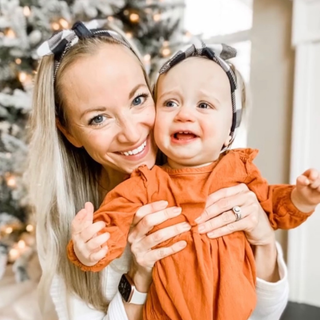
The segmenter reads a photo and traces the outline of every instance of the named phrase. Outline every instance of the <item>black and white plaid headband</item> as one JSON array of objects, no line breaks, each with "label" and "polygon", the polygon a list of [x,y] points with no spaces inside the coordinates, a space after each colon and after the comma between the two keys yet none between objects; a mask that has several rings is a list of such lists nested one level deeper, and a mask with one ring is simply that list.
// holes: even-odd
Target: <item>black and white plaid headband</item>
[{"label": "black and white plaid headband", "polygon": [[73,25],[71,30],[67,29],[54,34],[51,38],[41,44],[37,50],[37,53],[39,57],[50,55],[54,55],[54,78],[56,77],[57,71],[62,60],[67,51],[81,39],[93,37],[107,37],[111,38],[117,42],[124,45],[130,49],[136,54],[127,41],[127,40],[118,33],[112,30],[103,29],[103,26],[106,24],[107,20],[93,20],[89,22],[82,22],[78,21]]},{"label": "black and white plaid headband", "polygon": [[233,48],[227,45],[223,44],[206,44],[199,39],[195,38],[192,41],[192,45],[189,45],[178,51],[160,68],[158,76],[166,72],[180,62],[190,57],[206,57],[215,62],[225,71],[229,80],[231,89],[232,107],[233,115],[231,129],[230,128],[231,136],[231,140],[229,145],[233,142],[236,135],[236,131],[240,125],[241,121],[241,110],[242,106],[241,99],[238,93],[237,86],[236,76],[230,66],[225,60],[227,60],[236,57],[237,51]]}]

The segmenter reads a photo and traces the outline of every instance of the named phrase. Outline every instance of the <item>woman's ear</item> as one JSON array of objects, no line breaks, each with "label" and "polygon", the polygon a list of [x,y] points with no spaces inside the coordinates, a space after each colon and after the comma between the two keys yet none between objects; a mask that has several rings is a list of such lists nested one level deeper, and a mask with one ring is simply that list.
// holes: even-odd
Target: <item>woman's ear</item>
[{"label": "woman's ear", "polygon": [[63,126],[59,120],[59,119],[56,118],[56,125],[57,127],[70,143],[77,148],[81,148],[82,146],[82,145],[67,129]]}]

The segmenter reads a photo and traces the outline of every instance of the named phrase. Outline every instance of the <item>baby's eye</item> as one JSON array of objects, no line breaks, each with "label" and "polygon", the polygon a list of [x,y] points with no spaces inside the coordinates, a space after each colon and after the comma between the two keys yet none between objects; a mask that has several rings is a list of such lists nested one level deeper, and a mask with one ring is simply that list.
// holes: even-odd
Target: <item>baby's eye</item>
[{"label": "baby's eye", "polygon": [[147,95],[143,94],[144,95],[140,95],[133,99],[132,103],[135,107],[136,106],[143,104],[146,101]]},{"label": "baby's eye", "polygon": [[197,106],[202,109],[207,109],[211,107],[206,103],[201,103]]},{"label": "baby's eye", "polygon": [[167,101],[165,104],[165,106],[170,107],[175,107],[179,105],[175,102],[173,101],[172,101]]},{"label": "baby's eye", "polygon": [[89,121],[89,125],[98,125],[102,124],[106,117],[102,115],[99,115],[94,117]]}]

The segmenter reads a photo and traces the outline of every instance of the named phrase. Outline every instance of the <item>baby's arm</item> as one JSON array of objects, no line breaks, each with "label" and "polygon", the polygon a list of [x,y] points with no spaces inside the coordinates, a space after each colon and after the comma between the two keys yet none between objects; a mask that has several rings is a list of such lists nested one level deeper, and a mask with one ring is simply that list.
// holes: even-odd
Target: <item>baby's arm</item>
[{"label": "baby's arm", "polygon": [[246,169],[248,174],[245,182],[250,190],[255,193],[262,207],[267,214],[271,224],[274,229],[291,229],[297,227],[307,220],[315,206],[312,207],[312,210],[305,211],[299,210],[308,208],[297,207],[293,201],[292,196],[297,186],[283,184],[281,185],[268,185],[267,181],[262,177],[258,168],[253,163],[251,159],[245,163]]},{"label": "baby's arm", "polygon": [[296,181],[296,186],[293,190],[291,196],[292,201],[295,206],[302,212],[309,212],[313,211],[320,202],[320,173],[315,169],[309,169],[298,177]]},{"label": "baby's arm", "polygon": [[72,240],[68,247],[68,255],[70,260],[75,262],[80,261],[83,266],[93,266],[107,254],[108,250],[106,243],[110,236],[110,233],[101,233],[101,231],[106,225],[104,221],[93,222],[94,209],[93,204],[87,201],[84,208],[78,212],[72,222],[71,230]]},{"label": "baby's arm", "polygon": [[143,204],[142,200],[145,193],[143,186],[138,180],[138,176],[136,179],[130,179],[120,185],[120,186],[109,192],[99,209],[92,216],[93,206],[87,203],[84,209],[79,212],[79,220],[84,219],[78,228],[72,228],[72,239],[69,243],[67,249],[69,260],[84,271],[91,271],[95,272],[100,271],[108,265],[112,261],[120,256],[123,252],[126,246],[128,233],[132,222],[133,217],[138,208]]}]

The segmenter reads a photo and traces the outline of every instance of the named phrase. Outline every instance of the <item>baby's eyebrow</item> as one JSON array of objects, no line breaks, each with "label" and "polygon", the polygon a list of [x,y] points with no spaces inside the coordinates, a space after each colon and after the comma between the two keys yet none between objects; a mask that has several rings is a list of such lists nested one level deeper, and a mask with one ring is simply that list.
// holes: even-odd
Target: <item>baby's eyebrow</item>
[{"label": "baby's eyebrow", "polygon": [[199,90],[199,94],[201,94],[201,95],[206,97],[207,99],[211,100],[213,99],[216,103],[220,105],[221,103],[219,99],[215,97],[214,92],[209,92],[205,90]]},{"label": "baby's eyebrow", "polygon": [[160,99],[164,97],[164,96],[176,94],[177,92],[177,90],[173,89],[175,90],[171,90],[163,92],[159,97],[158,95],[158,99]]}]

